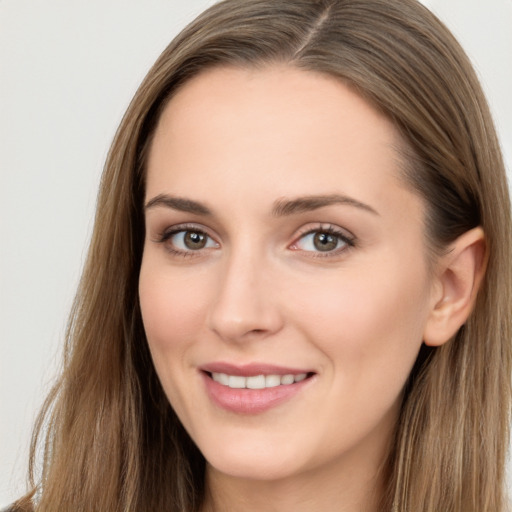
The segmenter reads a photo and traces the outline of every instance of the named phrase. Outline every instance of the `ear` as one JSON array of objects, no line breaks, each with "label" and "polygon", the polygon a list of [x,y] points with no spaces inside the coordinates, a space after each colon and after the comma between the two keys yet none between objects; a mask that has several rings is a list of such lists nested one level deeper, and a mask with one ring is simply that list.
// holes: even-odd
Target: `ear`
[{"label": "ear", "polygon": [[478,227],[468,231],[459,237],[450,247],[448,252],[440,258],[436,271],[433,286],[432,305],[430,313],[425,326],[424,339],[425,344],[431,346],[440,346],[452,338],[467,319],[474,305],[479,287],[484,276],[487,263],[487,252],[484,231]]}]

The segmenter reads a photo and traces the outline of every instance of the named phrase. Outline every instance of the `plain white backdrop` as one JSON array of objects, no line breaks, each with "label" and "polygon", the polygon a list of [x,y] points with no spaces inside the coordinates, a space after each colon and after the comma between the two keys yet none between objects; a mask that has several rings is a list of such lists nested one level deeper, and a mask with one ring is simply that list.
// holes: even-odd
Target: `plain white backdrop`
[{"label": "plain white backdrop", "polygon": [[[154,60],[178,31],[214,0],[0,0],[0,507],[11,502],[24,491],[30,433],[35,416],[57,371],[66,319],[79,277],[92,225],[97,187],[109,145],[122,115],[138,85]],[[423,0],[454,32],[474,62],[488,96],[495,118],[509,171],[512,165],[512,0]]]}]

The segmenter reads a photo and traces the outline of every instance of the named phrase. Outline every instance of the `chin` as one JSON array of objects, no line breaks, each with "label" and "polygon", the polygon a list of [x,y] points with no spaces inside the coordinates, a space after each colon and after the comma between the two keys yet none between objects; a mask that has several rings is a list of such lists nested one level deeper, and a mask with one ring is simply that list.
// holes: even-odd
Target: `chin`
[{"label": "chin", "polygon": [[296,471],[289,467],[285,467],[282,463],[276,464],[276,462],[259,463],[252,461],[232,461],[224,460],[216,464],[211,464],[208,460],[208,464],[216,471],[232,478],[255,481],[275,481],[282,480],[294,475]]},{"label": "chin", "polygon": [[222,452],[208,453],[203,452],[209,466],[216,471],[233,478],[248,480],[272,481],[284,479],[301,471],[301,465],[296,455],[282,453],[268,445],[262,451],[261,449],[247,446],[241,450],[234,447],[225,447]]}]

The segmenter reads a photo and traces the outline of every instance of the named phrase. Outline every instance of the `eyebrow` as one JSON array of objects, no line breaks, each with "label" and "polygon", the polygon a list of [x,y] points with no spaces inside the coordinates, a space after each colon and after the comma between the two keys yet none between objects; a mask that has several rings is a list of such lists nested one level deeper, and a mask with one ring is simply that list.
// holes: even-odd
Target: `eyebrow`
[{"label": "eyebrow", "polygon": [[[314,195],[301,197],[293,199],[280,199],[275,202],[271,212],[274,217],[290,216],[291,215],[315,210],[320,208],[337,204],[352,206],[369,212],[375,215],[379,215],[377,211],[368,205],[350,197],[338,194],[331,194],[329,195]],[[172,196],[165,194],[159,194],[146,203],[145,208],[147,210],[158,206],[170,208],[175,210],[205,216],[212,216],[212,211],[202,203],[190,199]]]},{"label": "eyebrow", "polygon": [[286,216],[315,210],[320,208],[337,204],[352,206],[369,212],[376,215],[379,215],[377,211],[368,205],[350,197],[338,194],[332,194],[330,195],[316,195],[301,197],[292,200],[282,199],[276,201],[273,208],[272,213],[275,216]]},{"label": "eyebrow", "polygon": [[195,215],[211,216],[212,214],[211,210],[201,203],[189,199],[171,196],[166,194],[159,194],[146,203],[145,210],[147,210],[159,206],[161,206],[188,213],[197,214]]}]

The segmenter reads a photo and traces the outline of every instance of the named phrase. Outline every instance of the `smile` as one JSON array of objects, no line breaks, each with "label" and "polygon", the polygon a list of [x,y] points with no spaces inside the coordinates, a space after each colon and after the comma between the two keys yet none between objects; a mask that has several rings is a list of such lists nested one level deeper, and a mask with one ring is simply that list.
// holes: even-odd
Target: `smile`
[{"label": "smile", "polygon": [[269,365],[256,364],[237,366],[224,363],[214,363],[202,367],[200,373],[202,377],[207,395],[214,405],[235,414],[260,414],[291,400],[298,394],[313,385],[317,377],[316,372],[303,369],[295,369]]},{"label": "smile", "polygon": [[290,385],[294,383],[301,382],[307,378],[307,373],[278,375],[279,374],[249,376],[231,375],[224,373],[214,372],[210,375],[214,381],[224,386],[234,389],[260,389],[271,388],[283,385]]}]

